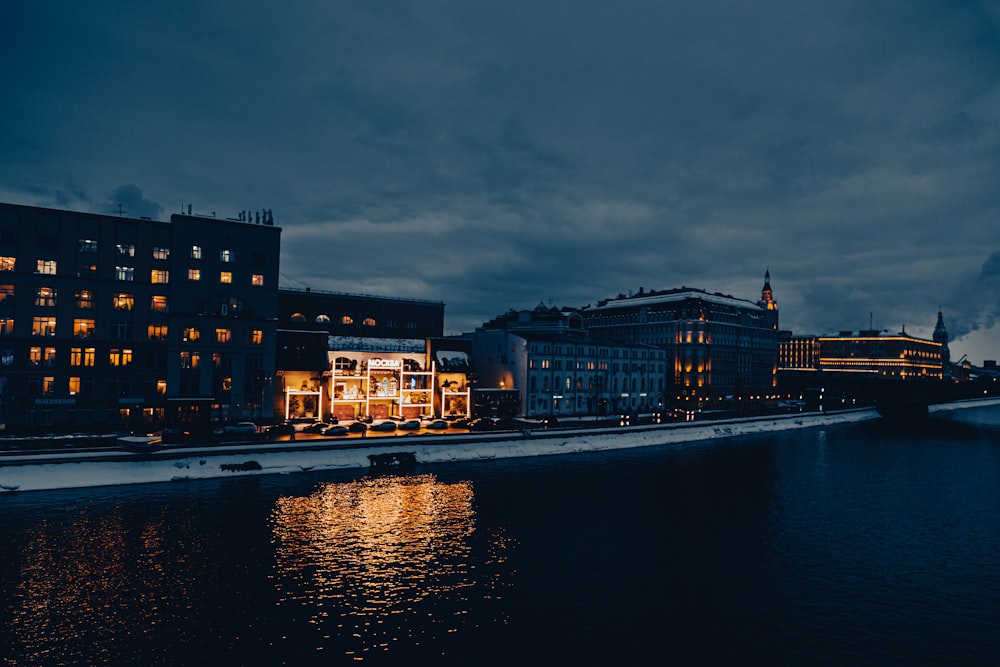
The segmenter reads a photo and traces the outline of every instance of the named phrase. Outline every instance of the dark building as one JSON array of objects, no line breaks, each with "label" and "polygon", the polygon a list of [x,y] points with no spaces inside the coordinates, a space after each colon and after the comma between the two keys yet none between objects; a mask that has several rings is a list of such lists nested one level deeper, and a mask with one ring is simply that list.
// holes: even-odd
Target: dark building
[{"label": "dark building", "polygon": [[210,423],[232,419],[271,416],[268,394],[274,374],[280,230],[266,214],[264,224],[196,215],[172,215],[168,222],[5,204],[0,205],[0,422],[9,430],[94,430],[131,424]]},{"label": "dark building", "polygon": [[579,311],[587,329],[596,335],[618,341],[658,346],[667,351],[667,395],[676,406],[707,408],[731,407],[732,401],[745,406],[774,400],[778,345],[778,308],[773,296],[767,271],[760,301],[754,302],[719,293],[684,287],[677,289],[647,292],[640,288],[638,294],[605,300]]},{"label": "dark building", "polygon": [[342,336],[419,339],[443,336],[444,325],[444,303],[435,301],[385,297],[311,290],[282,288],[279,292],[279,323],[282,330],[325,331],[331,335]]}]

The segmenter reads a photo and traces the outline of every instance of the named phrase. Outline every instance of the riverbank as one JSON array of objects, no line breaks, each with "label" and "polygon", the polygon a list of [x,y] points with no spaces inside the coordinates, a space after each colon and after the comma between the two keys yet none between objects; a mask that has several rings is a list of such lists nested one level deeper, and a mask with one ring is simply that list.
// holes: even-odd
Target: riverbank
[{"label": "riverbank", "polygon": [[[788,430],[863,422],[880,418],[874,407],[826,413],[809,413],[740,419],[612,428],[590,428],[435,435],[399,435],[347,441],[327,440],[201,447],[179,447],[141,453],[121,451],[39,454],[5,456],[0,463],[0,491],[28,491],[81,488],[100,486],[153,483],[263,474],[286,474],[314,470],[368,469],[373,465],[370,457],[404,452],[416,465],[581,453],[701,441]],[[932,406],[932,412],[1000,404],[1000,397]]]}]

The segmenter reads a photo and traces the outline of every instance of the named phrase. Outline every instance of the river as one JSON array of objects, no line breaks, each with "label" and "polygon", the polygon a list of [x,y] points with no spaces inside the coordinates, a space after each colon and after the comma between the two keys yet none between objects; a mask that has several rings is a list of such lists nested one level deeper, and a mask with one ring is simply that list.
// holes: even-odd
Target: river
[{"label": "river", "polygon": [[414,475],[370,477],[360,471],[309,473],[3,495],[0,499],[0,665],[310,665],[314,664],[597,665],[994,665],[1000,651],[1000,406],[944,413],[913,429],[872,422],[623,451],[418,467]]}]

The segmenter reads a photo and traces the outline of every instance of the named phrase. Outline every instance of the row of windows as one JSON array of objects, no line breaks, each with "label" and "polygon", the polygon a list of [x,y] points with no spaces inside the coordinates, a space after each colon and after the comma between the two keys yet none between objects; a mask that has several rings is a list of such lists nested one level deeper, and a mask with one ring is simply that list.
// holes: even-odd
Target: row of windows
[{"label": "row of windows", "polygon": [[[57,364],[57,348],[34,346],[28,349],[28,365],[38,367],[51,367]],[[70,347],[69,352],[69,366],[95,368],[98,355],[96,347]],[[107,367],[125,367],[132,366],[135,360],[135,353],[132,348],[118,347],[108,349]],[[201,353],[197,351],[182,351],[177,354],[180,369],[198,369],[201,365]],[[212,364],[217,369],[231,369],[231,357],[221,352],[212,352],[211,356]],[[0,349],[0,366],[13,366],[17,357],[13,349]],[[249,367],[263,367],[263,357],[258,357]]]},{"label": "row of windows", "polygon": [[[135,282],[135,267],[124,265],[116,265],[114,274],[115,280],[123,282]],[[53,260],[37,260],[36,273],[50,275],[57,275],[57,262]],[[169,284],[169,271],[162,269],[152,269],[149,280],[153,284]],[[16,261],[15,257],[0,257],[0,271],[14,271]],[[80,265],[78,273],[81,277],[94,275],[97,270],[96,265],[84,263]],[[201,269],[189,268],[187,275],[188,281],[201,282],[203,273]],[[233,271],[220,271],[218,280],[220,284],[233,284]],[[250,277],[250,285],[255,286],[264,286],[264,276],[260,273],[252,273]]]},{"label": "row of windows", "polygon": [[[98,253],[98,241],[88,238],[80,238],[78,248],[80,253],[93,254]],[[124,257],[135,257],[135,245],[131,243],[116,243],[116,255]],[[152,251],[152,258],[158,260],[168,260],[170,255],[170,248],[153,246]],[[232,263],[236,261],[234,251],[230,249],[223,249],[219,251],[219,261],[226,263]],[[191,245],[188,255],[190,259],[201,260],[204,255],[203,247],[199,245]],[[255,263],[259,258],[255,258]]]},{"label": "row of windows", "polygon": [[[55,336],[57,321],[55,317],[33,317],[32,326],[32,336]],[[86,338],[94,336],[96,332],[96,320],[87,318],[75,318],[73,322],[73,337]],[[117,320],[112,322],[112,339],[127,340],[132,338],[132,321]],[[168,325],[155,323],[147,325],[147,336],[149,340],[165,340],[168,332]],[[215,328],[215,342],[224,344],[233,342],[233,334],[230,328]],[[193,342],[201,339],[201,330],[197,327],[185,327],[182,333],[182,342]],[[247,343],[251,345],[263,345],[263,329],[250,329],[247,333]],[[14,319],[0,317],[0,336],[14,335]]]}]

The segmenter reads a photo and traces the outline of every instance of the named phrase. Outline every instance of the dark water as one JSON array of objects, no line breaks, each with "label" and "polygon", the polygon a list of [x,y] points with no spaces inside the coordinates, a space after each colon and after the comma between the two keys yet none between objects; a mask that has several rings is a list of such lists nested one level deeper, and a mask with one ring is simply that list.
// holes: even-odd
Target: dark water
[{"label": "dark water", "polygon": [[433,467],[409,477],[311,474],[0,496],[0,665],[116,664],[301,665],[319,664],[606,665],[1000,665],[1000,407],[958,412],[917,429],[893,429],[878,423],[616,453]]}]

